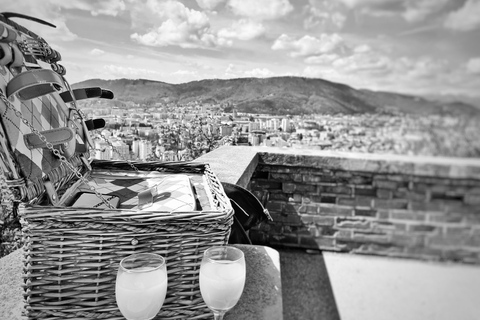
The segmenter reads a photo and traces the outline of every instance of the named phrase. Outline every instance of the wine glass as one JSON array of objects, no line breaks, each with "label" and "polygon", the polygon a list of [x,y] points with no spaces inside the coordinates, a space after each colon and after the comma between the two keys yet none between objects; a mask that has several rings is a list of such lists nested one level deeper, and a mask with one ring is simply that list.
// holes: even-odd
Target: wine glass
[{"label": "wine glass", "polygon": [[246,275],[246,271],[244,253],[240,250],[231,246],[217,246],[207,249],[204,253],[201,264],[199,281],[201,294],[207,306],[213,311],[215,320],[222,320],[225,313],[229,310],[234,307],[240,298],[244,288]]},{"label": "wine glass", "polygon": [[164,302],[166,295],[168,279],[165,259],[161,255],[150,253],[141,253],[131,255],[121,260],[117,274],[115,291],[117,304],[123,316],[128,320],[149,320],[154,318],[160,310]]}]

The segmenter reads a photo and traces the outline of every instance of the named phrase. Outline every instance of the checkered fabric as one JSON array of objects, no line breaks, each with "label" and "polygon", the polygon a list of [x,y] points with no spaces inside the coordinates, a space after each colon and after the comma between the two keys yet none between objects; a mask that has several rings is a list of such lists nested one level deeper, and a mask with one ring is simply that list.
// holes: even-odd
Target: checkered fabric
[{"label": "checkered fabric", "polygon": [[[138,194],[151,189],[153,196],[153,205],[141,210],[144,211],[155,211],[160,212],[164,211],[168,212],[179,211],[191,211],[196,210],[196,199],[189,177],[185,175],[166,175],[161,177],[135,178],[127,178],[123,177],[103,180],[104,179],[94,179],[88,182],[100,193],[105,196],[116,196],[120,198],[120,204],[119,208],[126,209],[138,209]],[[85,192],[89,192],[89,187],[81,186],[79,190]]]},{"label": "checkered fabric", "polygon": [[[61,161],[49,150],[40,148],[32,149],[28,149],[23,136],[32,132],[30,127],[0,100],[0,107],[1,123],[9,150],[4,153],[9,153],[14,160],[15,168],[9,169],[16,172],[22,177],[30,181],[37,181],[44,177],[54,169],[61,165]],[[20,112],[23,118],[31,125],[40,132],[47,130],[60,128],[68,126],[69,114],[69,109],[57,92],[53,92],[30,100],[20,100],[16,95],[12,95],[9,100],[16,110]],[[29,63],[25,62],[26,55],[23,59],[23,65],[14,68],[7,66],[0,66],[0,89],[5,93],[8,84],[12,79],[16,75],[29,70],[43,68],[38,61],[32,62],[33,56],[28,56]],[[20,52],[19,44],[26,40],[31,39],[27,34],[17,31],[17,40],[7,44],[10,47],[15,47]],[[42,63],[47,69],[49,66]]]}]

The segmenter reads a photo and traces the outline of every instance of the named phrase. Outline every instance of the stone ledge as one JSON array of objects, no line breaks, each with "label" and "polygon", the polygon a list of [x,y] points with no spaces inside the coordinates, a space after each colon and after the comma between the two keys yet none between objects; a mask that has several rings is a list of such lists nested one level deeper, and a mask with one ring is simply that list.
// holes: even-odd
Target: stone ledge
[{"label": "stone ledge", "polygon": [[237,184],[243,186],[247,185],[257,165],[263,163],[271,165],[284,165],[296,167],[312,167],[332,170],[359,171],[432,177],[440,177],[456,179],[480,179],[480,159],[469,158],[411,156],[384,154],[356,153],[286,148],[266,147],[232,146],[223,146],[197,159],[196,161],[209,163],[221,181]]}]

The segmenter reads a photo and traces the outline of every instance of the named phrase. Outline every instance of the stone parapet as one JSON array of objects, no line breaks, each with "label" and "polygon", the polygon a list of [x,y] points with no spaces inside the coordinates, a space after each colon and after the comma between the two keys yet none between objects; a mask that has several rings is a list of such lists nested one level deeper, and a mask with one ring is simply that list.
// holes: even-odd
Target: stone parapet
[{"label": "stone parapet", "polygon": [[[480,161],[476,159],[442,158],[350,153],[258,147],[228,147],[222,153],[235,152],[241,160],[246,161],[241,155],[244,150],[250,155],[254,150],[257,164],[247,186],[261,199],[268,199],[265,205],[273,218],[274,222],[264,223],[249,233],[254,243],[275,246],[283,246],[344,252],[480,264]],[[209,157],[215,156],[216,150]]]}]

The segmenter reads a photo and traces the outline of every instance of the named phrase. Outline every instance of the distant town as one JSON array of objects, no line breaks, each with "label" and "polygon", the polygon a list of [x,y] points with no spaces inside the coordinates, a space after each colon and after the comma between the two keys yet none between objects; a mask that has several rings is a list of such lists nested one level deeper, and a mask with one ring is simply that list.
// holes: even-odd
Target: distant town
[{"label": "distant town", "polygon": [[480,157],[480,139],[479,135],[480,119],[469,117],[432,115],[428,116],[406,115],[393,110],[381,113],[350,115],[327,115],[275,116],[264,114],[249,114],[236,112],[236,106],[204,103],[193,101],[187,104],[167,103],[159,103],[149,106],[126,102],[121,107],[110,105],[101,101],[90,101],[80,103],[80,109],[89,118],[103,118],[107,126],[92,133],[95,144],[93,158],[106,160],[165,161],[191,160],[222,145],[242,145],[293,148],[302,148],[340,151],[459,157]]}]

